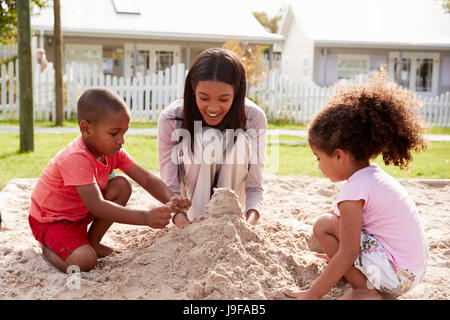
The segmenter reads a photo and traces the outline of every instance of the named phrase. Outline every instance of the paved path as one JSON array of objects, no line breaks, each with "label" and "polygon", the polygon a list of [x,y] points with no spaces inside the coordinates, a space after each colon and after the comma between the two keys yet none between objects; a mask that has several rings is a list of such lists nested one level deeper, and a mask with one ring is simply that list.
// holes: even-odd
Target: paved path
[{"label": "paved path", "polygon": [[[35,127],[35,133],[72,133],[79,132],[79,128],[75,127]],[[277,129],[269,130],[269,135],[289,135],[293,136],[306,137],[306,130],[297,130]],[[134,128],[130,128],[126,134],[133,135],[140,135],[157,136],[157,128],[142,128],[138,129]],[[450,142],[450,135],[424,135],[430,141],[445,141]],[[19,132],[19,126],[0,126],[0,132]]]}]

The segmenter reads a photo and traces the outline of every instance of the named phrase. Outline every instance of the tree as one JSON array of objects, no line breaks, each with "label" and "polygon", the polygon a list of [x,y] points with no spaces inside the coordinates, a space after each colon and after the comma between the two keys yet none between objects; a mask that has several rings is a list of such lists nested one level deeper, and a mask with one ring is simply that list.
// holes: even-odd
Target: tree
[{"label": "tree", "polygon": [[[7,44],[17,39],[17,0],[0,0],[0,44]],[[47,0],[31,0],[31,4],[42,8],[47,5]]]},{"label": "tree", "polygon": [[21,0],[17,2],[17,17],[18,47],[19,69],[18,75],[19,79],[19,93],[20,131],[20,152],[25,152],[34,151],[34,123],[33,100],[32,60],[31,47],[31,34],[30,11],[30,0]]},{"label": "tree", "polygon": [[228,38],[222,48],[232,51],[238,55],[246,68],[247,80],[249,80],[250,84],[255,84],[259,79],[260,75],[264,72],[264,68],[262,64],[262,56],[261,49],[260,45],[254,46],[249,45],[247,41],[241,44],[237,39],[233,38]]},{"label": "tree", "polygon": [[443,2],[443,4],[442,4],[445,9],[446,9],[449,14],[450,12],[450,0],[442,0]]},{"label": "tree", "polygon": [[274,33],[278,33],[278,23],[281,19],[281,15],[277,15],[273,18],[269,18],[268,14],[265,12],[252,12],[255,17],[264,28],[269,32]]},{"label": "tree", "polygon": [[54,50],[55,59],[54,63],[55,73],[55,106],[56,112],[55,121],[55,125],[62,125],[64,120],[63,80],[63,42],[61,26],[60,5],[60,0],[53,0],[54,12],[54,33],[55,45]]},{"label": "tree", "polygon": [[[265,12],[252,12],[255,17],[264,28],[269,32],[274,33],[278,33],[279,28],[278,24],[282,17],[281,15],[277,15],[273,18],[269,18],[268,14]],[[269,68],[272,68],[272,47],[270,46],[263,46],[259,49],[265,54],[269,56]]]}]

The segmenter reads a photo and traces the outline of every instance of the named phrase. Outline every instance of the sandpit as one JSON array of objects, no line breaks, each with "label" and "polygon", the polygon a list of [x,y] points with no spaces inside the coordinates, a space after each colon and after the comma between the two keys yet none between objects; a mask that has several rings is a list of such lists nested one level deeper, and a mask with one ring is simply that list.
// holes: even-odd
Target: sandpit
[{"label": "sandpit", "polygon": [[[285,299],[283,292],[287,289],[306,289],[325,267],[325,263],[314,256],[313,251],[321,251],[312,235],[312,225],[319,215],[329,210],[341,186],[320,178],[279,176],[264,177],[264,203],[262,217],[259,224],[254,227],[244,222],[242,210],[234,192],[227,189],[217,189],[207,208],[207,214],[182,230],[171,225],[160,231],[148,227],[114,224],[105,236],[104,243],[122,252],[99,260],[97,269],[79,274],[65,274],[50,265],[43,257],[39,245],[32,235],[27,221],[30,198],[36,179],[12,179],[0,194],[0,207],[2,219],[0,234],[0,299]],[[413,198],[423,218],[431,254],[426,275],[419,285],[399,299],[448,299],[450,290],[450,205],[450,183],[439,181],[434,182],[405,180],[403,184]],[[139,208],[157,205],[156,201],[141,188],[133,182],[133,194],[127,206]],[[351,287],[342,279],[323,299],[336,299]]]}]

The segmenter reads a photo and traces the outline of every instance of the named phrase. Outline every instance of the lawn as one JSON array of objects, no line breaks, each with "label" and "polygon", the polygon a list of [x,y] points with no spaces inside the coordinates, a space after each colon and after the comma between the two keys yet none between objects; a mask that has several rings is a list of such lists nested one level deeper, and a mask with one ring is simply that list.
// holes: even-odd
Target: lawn
[{"label": "lawn", "polygon": [[[393,166],[386,166],[380,156],[373,161],[393,176],[397,178],[436,179],[450,179],[450,142],[430,142],[430,148],[424,152],[418,153],[413,153],[413,162],[408,170],[401,170],[397,167]],[[268,145],[266,168],[265,172],[286,175],[305,175],[317,177],[324,177],[317,167],[318,164],[308,145],[295,146],[285,145]],[[272,154],[279,154],[279,157],[273,157]],[[280,141],[284,140],[284,137],[280,136]],[[297,136],[297,140],[301,141]],[[275,163],[279,161],[278,165]]]},{"label": "lawn", "polygon": [[[77,133],[57,134],[35,134],[35,151],[31,153],[18,153],[19,139],[19,133],[0,133],[0,190],[4,188],[8,180],[12,178],[34,178],[38,177],[46,165],[55,154],[77,136]],[[269,144],[267,152],[266,173],[286,175],[305,175],[317,177],[323,177],[318,169],[316,159],[307,145],[296,146],[282,145],[273,145]],[[450,179],[450,142],[432,142],[430,149],[422,153],[417,154],[410,170],[401,170],[393,166],[386,167],[379,158],[375,161],[394,177],[402,178]],[[125,148],[141,166],[156,173],[159,169],[156,138],[129,135],[126,140]],[[298,137],[282,137],[278,140],[303,140]]]},{"label": "lawn", "polygon": [[[298,130],[306,130],[306,126],[305,123],[294,123],[290,121],[284,120],[277,120],[279,121],[268,122],[268,129]],[[156,128],[158,123],[147,122],[130,122],[130,128]],[[432,127],[428,133],[431,134],[443,134],[450,135],[450,127],[446,128]],[[34,126],[45,127],[55,127],[54,122],[50,121],[36,121]],[[8,120],[4,121],[0,120],[0,126],[19,126],[19,121],[15,120]],[[63,124],[63,127],[76,127],[79,125],[75,119],[66,120]]]}]

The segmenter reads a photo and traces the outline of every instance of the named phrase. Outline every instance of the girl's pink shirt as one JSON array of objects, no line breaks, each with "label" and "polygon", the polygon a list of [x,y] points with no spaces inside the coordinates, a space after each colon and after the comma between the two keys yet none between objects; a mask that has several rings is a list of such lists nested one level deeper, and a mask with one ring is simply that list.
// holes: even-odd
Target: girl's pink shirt
[{"label": "girl's pink shirt", "polygon": [[424,267],[429,256],[428,248],[422,220],[412,199],[400,183],[375,164],[371,165],[356,172],[343,184],[338,199],[333,208],[333,214],[340,215],[337,203],[347,200],[365,200],[362,215],[362,229],[377,238],[389,257],[397,266],[412,270],[418,270]]},{"label": "girl's pink shirt", "polygon": [[40,222],[45,223],[63,220],[77,221],[87,216],[88,210],[76,190],[76,186],[92,184],[96,183],[102,191],[106,188],[109,176],[113,170],[118,168],[122,171],[128,170],[135,162],[128,153],[122,149],[111,157],[105,156],[106,165],[97,160],[92,154],[86,146],[81,136],[79,136],[57,154],[44,169],[31,195],[30,215]]}]

